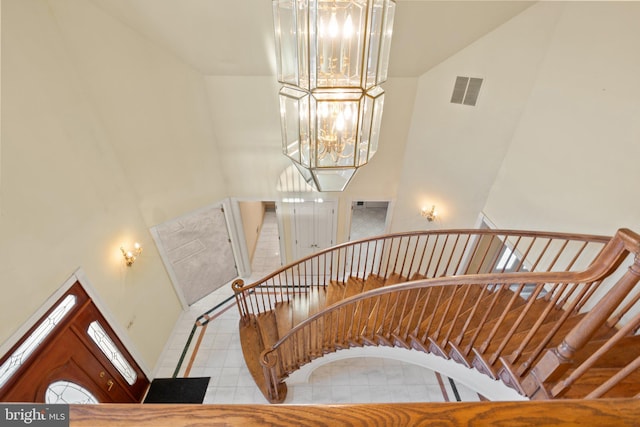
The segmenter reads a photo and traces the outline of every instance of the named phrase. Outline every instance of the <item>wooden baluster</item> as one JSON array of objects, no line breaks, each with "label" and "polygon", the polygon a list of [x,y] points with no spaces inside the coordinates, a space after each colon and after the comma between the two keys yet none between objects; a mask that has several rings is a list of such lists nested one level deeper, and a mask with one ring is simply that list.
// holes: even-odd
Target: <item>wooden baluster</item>
[{"label": "wooden baluster", "polygon": [[[398,321],[398,325],[395,332],[398,337],[402,339],[406,343],[407,338],[409,333],[409,329],[415,312],[416,306],[421,296],[422,289],[419,288],[415,297],[411,303],[408,314],[409,318],[407,319],[406,326],[404,333],[401,330],[403,324],[405,321],[404,307],[403,309],[403,313]],[[412,291],[406,291],[407,295],[407,299],[404,303],[408,303],[409,296],[412,294]]]},{"label": "wooden baluster", "polygon": [[611,389],[621,381],[629,375],[635,371],[640,368],[640,356],[639,356],[608,380],[586,396],[585,395],[585,399],[595,399],[599,398]]},{"label": "wooden baluster", "polygon": [[[483,300],[485,294],[488,288],[488,285],[483,285],[480,293],[463,326],[459,334],[453,342],[457,346],[459,346],[474,316]],[[485,316],[489,316],[490,310],[486,310],[484,314]],[[482,321],[479,325],[478,329],[480,329],[483,323]]]},{"label": "wooden baluster", "polygon": [[633,317],[626,325],[616,332],[609,340],[590,356],[567,377],[564,380],[560,381],[551,389],[550,394],[554,397],[561,397],[575,381],[582,377],[602,356],[613,348],[618,342],[629,334],[633,334],[634,329],[640,325],[640,313]]},{"label": "wooden baluster", "polygon": [[[551,243],[552,239],[546,239],[546,243],[545,245],[538,255],[537,259],[530,264],[532,265],[528,268],[533,272],[536,271],[539,263],[546,253]],[[540,240],[536,237],[532,243],[532,248],[534,243]],[[523,258],[524,261],[527,258]]]},{"label": "wooden baluster", "polygon": [[428,278],[434,278],[436,274],[435,269],[433,273],[430,273],[431,266],[433,259],[434,255],[436,254],[436,250],[435,249],[437,246],[441,236],[439,233],[436,237],[435,241],[433,244],[433,248],[430,252],[429,260],[426,267],[425,271],[424,276]]},{"label": "wooden baluster", "polygon": [[467,233],[466,236],[465,242],[462,249],[461,249],[456,266],[453,270],[452,273],[454,274],[458,274],[459,270],[460,270],[461,264],[465,259],[465,254],[469,243],[471,239],[471,234]]},{"label": "wooden baluster", "polygon": [[431,294],[433,290],[433,287],[429,287],[428,289],[427,287],[427,294],[419,317],[414,330],[413,335],[417,340],[419,336],[419,328],[423,321],[425,312],[429,304],[429,302],[431,298]]},{"label": "wooden baluster", "polygon": [[[571,316],[575,315],[575,307],[588,290],[588,286],[584,286],[577,298],[573,300],[571,304],[565,309],[563,314],[555,323],[552,329],[548,332],[546,336],[538,345],[526,361],[518,368],[518,373],[521,377],[533,362],[547,346],[553,337],[566,321]],[[516,352],[514,352],[512,359],[512,363],[516,361],[528,343],[533,337],[543,322],[546,312],[545,312],[536,322],[527,335]],[[563,307],[560,304],[558,308]]]},{"label": "wooden baluster", "polygon": [[[519,296],[517,293],[514,293],[507,304],[498,320],[483,343],[479,346],[478,351],[483,354],[487,349],[497,332],[502,326],[504,320],[510,311]],[[501,294],[504,290],[509,288],[509,284],[501,284],[499,289],[495,291],[490,306],[490,310],[494,307],[500,298]],[[512,330],[514,327],[512,324]]]},{"label": "wooden baluster", "polygon": [[433,311],[429,317],[429,321],[427,326],[421,339],[423,343],[427,342],[427,340],[429,336],[429,332],[434,319],[435,314],[440,304],[445,287],[441,286],[439,290],[438,296]]},{"label": "wooden baluster", "polygon": [[564,251],[569,242],[569,240],[564,239],[564,243],[555,255],[555,256],[547,268],[546,272],[552,271],[553,268]]},{"label": "wooden baluster", "polygon": [[441,346],[443,348],[445,348],[446,344],[449,340],[454,327],[459,317],[461,312],[465,306],[465,303],[469,293],[472,289],[474,285],[466,285],[463,297],[459,304],[455,314],[451,319],[449,329],[442,341]]},{"label": "wooden baluster", "polygon": [[456,232],[456,236],[451,249],[450,248],[450,253],[449,258],[446,263],[446,265],[443,272],[443,275],[450,275],[456,272],[455,271],[451,273],[449,273],[449,268],[451,264],[451,262],[455,253],[460,236],[460,234]]},{"label": "wooden baluster", "polygon": [[[470,353],[480,332],[486,323],[487,319],[489,315],[492,311],[497,302],[504,287],[506,287],[509,285],[501,284],[496,284],[492,285],[486,285],[500,288],[494,291],[494,295],[491,300],[491,302],[484,313],[478,327],[474,333],[470,341],[465,348],[463,353],[465,356]],[[499,317],[490,334],[494,334],[497,330],[502,324],[508,312],[510,305],[507,305],[507,308],[504,309],[500,317]],[[485,350],[481,350],[482,353]]]},{"label": "wooden baluster", "polygon": [[405,276],[406,276],[408,280],[412,280],[413,276],[413,273],[412,273],[415,260],[417,255],[420,236],[414,236],[416,237],[415,242],[415,244],[412,251],[411,262],[410,260],[409,268]]},{"label": "wooden baluster", "polygon": [[640,292],[637,292],[635,296],[622,308],[616,316],[610,319],[608,323],[610,327],[615,327],[621,320],[631,309],[640,299]]},{"label": "wooden baluster", "polygon": [[439,252],[438,259],[437,263],[435,268],[433,277],[439,277],[445,274],[444,273],[438,273],[442,259],[443,255],[444,255],[445,249],[449,239],[449,234],[445,234],[445,239],[441,248]]},{"label": "wooden baluster", "polygon": [[[428,248],[431,235],[426,235],[422,248],[422,253],[420,257],[420,261],[419,262],[416,270],[418,274],[422,274],[420,272],[422,269],[422,267],[427,248]],[[421,275],[427,278],[426,270],[425,273]],[[421,238],[423,237],[425,236],[421,236]]]},{"label": "wooden baluster", "polygon": [[[598,328],[603,325],[640,279],[640,257],[636,254],[634,261],[627,271],[590,312],[569,333],[558,347],[547,351],[542,358],[530,372],[523,382],[523,388],[529,397],[537,398],[538,392],[545,382],[555,381],[569,369],[573,356],[577,350],[582,348],[591,338]],[[619,233],[612,240],[608,246],[620,245]],[[619,259],[617,262],[612,262],[607,265],[617,266],[623,260]],[[623,241],[626,236],[621,236]]]},{"label": "wooden baluster", "polygon": [[440,321],[436,329],[432,335],[432,339],[436,340],[438,339],[445,321],[447,318],[450,308],[452,304],[455,299],[455,295],[460,288],[457,284],[454,288],[452,293],[449,297],[443,313],[442,313],[440,317]]},{"label": "wooden baluster", "polygon": [[[482,239],[485,235],[483,234],[476,234],[473,246],[473,249],[470,255],[469,255],[467,264],[462,274],[478,273],[476,272],[478,271],[470,272],[469,269],[472,264],[470,261],[475,259],[479,248],[480,248],[480,243]],[[483,260],[486,255],[486,251],[484,255],[483,256]],[[483,261],[481,261],[479,265],[481,265]]]}]

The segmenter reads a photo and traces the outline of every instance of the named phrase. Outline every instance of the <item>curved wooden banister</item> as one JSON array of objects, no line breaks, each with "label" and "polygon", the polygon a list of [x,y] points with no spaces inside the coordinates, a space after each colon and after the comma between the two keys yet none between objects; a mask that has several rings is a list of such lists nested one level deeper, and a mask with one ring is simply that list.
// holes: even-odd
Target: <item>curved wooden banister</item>
[{"label": "curved wooden banister", "polygon": [[[325,287],[332,281],[345,283],[349,276],[364,278],[369,274],[377,274],[385,279],[390,275],[396,273],[409,279],[415,274],[430,277],[449,276],[469,273],[463,263],[476,256],[484,268],[497,265],[499,252],[490,253],[495,243],[529,255],[529,251],[540,241],[545,240],[546,246],[537,249],[537,258],[532,256],[531,265],[526,266],[522,256],[518,268],[540,269],[539,264],[548,253],[555,257],[546,264],[547,270],[562,270],[557,268],[558,258],[569,251],[564,249],[569,243],[582,242],[584,246],[569,263],[574,263],[588,244],[592,247],[603,245],[611,239],[604,236],[565,233],[510,230],[494,230],[463,229],[459,230],[437,230],[397,233],[344,243],[308,256],[287,265],[251,284],[246,284],[241,280],[234,282],[234,290],[243,321],[248,321],[248,316],[273,309],[276,302],[289,300],[294,295],[305,293],[311,288]],[[477,241],[488,236],[492,239],[483,254],[476,254],[480,247]],[[278,294],[268,298],[251,292],[276,289]],[[562,247],[552,252],[549,248],[552,242],[564,242]],[[524,248],[519,247],[521,241],[528,240],[528,246]],[[469,245],[474,246],[473,253],[467,253]]]},{"label": "curved wooden banister", "polygon": [[263,283],[310,260],[319,258],[327,254],[360,245],[377,241],[383,239],[390,240],[407,237],[449,235],[453,234],[460,235],[495,235],[514,236],[535,238],[537,237],[575,241],[606,243],[612,239],[608,236],[568,233],[529,231],[505,229],[444,229],[415,232],[402,232],[378,236],[351,241],[336,245],[330,248],[327,248],[290,263],[251,284],[242,284],[237,291],[249,291],[259,286]]},{"label": "curved wooden banister", "polygon": [[[621,339],[609,325],[616,325],[640,300],[640,295],[623,304],[640,279],[640,235],[622,228],[611,238],[595,236],[501,230],[441,230],[436,232],[404,233],[344,244],[283,268],[269,277],[290,274],[310,260],[336,253],[345,257],[335,262],[343,273],[339,281],[331,263],[330,280],[345,287],[353,281],[361,283],[369,276],[390,283],[346,297],[293,324],[271,344],[265,346],[259,357],[269,389],[267,397],[275,403],[283,400],[282,381],[293,371],[323,354],[351,346],[372,345],[400,346],[433,353],[476,369],[532,398],[547,398],[562,394],[578,376],[571,376],[567,387],[551,387],[566,376],[576,354],[594,340],[601,340],[599,354],[607,354]],[[284,301],[294,303],[314,286],[328,286],[320,280],[294,284],[293,291],[276,286],[264,286],[269,279],[245,287],[233,285],[240,310],[247,320],[262,313],[255,308],[271,309]],[[607,392],[640,367],[638,358],[610,380],[600,394]],[[499,256],[517,253],[519,258],[515,272],[507,272],[505,267],[498,264]],[[491,272],[469,274],[471,263],[477,261]],[[581,357],[580,373],[599,362],[591,358]],[[635,257],[630,267],[619,278],[617,272],[631,254]],[[444,272],[440,277],[409,279],[424,272]],[[363,245],[373,243],[374,262],[369,257],[369,245],[362,259]],[[606,282],[605,296],[596,301],[597,290]],[[591,257],[584,267],[586,248],[591,245]],[[259,288],[271,290],[271,294],[253,295]],[[535,269],[541,265],[542,271],[518,271],[524,266]],[[640,318],[636,318],[637,325],[629,326],[627,332],[640,328]],[[607,282],[615,271],[617,283]],[[560,249],[548,250],[554,241]],[[362,263],[371,265],[360,273]],[[524,294],[527,287],[534,288],[530,294]],[[533,250],[534,244],[542,239],[540,246]],[[532,260],[525,258],[535,251]],[[348,256],[353,257],[347,269]],[[467,274],[445,274],[453,271]],[[377,261],[380,269],[372,268]],[[570,272],[578,264],[581,268]]]}]

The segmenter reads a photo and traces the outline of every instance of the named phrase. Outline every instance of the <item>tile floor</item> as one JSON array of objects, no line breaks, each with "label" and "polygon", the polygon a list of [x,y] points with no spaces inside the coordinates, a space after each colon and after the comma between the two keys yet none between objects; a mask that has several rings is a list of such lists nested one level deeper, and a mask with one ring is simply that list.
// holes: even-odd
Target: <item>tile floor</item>
[{"label": "tile floor", "polygon": [[[230,286],[224,286],[190,307],[178,321],[163,355],[157,377],[193,377],[206,376],[211,378],[204,403],[238,403],[251,404],[268,402],[256,386],[244,362],[238,334],[239,316]],[[423,367],[388,359],[367,357],[337,361],[317,368],[310,377],[308,383],[289,385],[286,403],[296,404],[313,403],[362,403],[369,402],[450,401],[479,401],[481,396],[466,387]],[[274,212],[267,212],[252,265],[253,275],[245,281],[250,283],[280,267],[277,224]],[[195,325],[205,312],[209,319],[204,326]]]}]

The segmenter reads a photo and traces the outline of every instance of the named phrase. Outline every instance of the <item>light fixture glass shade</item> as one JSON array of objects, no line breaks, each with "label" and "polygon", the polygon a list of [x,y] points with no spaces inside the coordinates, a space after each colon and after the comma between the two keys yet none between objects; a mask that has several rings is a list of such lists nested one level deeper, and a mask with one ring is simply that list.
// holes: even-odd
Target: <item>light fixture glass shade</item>
[{"label": "light fixture glass shade", "polygon": [[377,151],[384,99],[384,92],[378,85],[387,80],[388,63],[395,6],[395,0],[273,0],[273,6],[278,74],[278,81],[284,84],[280,93],[283,152],[293,160],[307,182],[320,191],[342,191],[354,175],[357,169],[367,163]]},{"label": "light fixture glass shade", "polygon": [[308,90],[319,88],[359,88],[367,90],[386,81],[388,73],[388,66],[394,16],[395,12],[395,0],[273,0],[273,6],[278,82],[299,87]]},{"label": "light fixture glass shade", "polygon": [[280,97],[283,152],[295,163],[299,170],[306,168],[309,173],[303,172],[306,181],[313,185],[319,191],[342,191],[357,169],[367,163],[377,151],[385,92],[378,86],[367,92],[326,89],[309,92],[286,86],[280,90]]}]

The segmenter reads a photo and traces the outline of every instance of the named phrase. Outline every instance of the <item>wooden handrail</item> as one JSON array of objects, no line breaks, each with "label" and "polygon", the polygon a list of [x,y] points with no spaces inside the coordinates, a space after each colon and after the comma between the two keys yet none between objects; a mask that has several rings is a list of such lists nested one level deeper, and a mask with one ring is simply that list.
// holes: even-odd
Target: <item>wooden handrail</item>
[{"label": "wooden handrail", "polygon": [[[636,254],[640,247],[640,236],[623,229],[610,239],[590,265],[582,271],[558,271],[470,274],[411,281],[371,290],[339,301],[294,326],[271,347],[264,350],[261,357],[268,383],[276,385],[293,370],[324,353],[367,340],[380,339],[389,345],[394,339],[404,347],[413,346],[448,357],[444,348],[450,344],[455,346],[460,344],[460,338],[450,342],[451,334],[461,312],[461,305],[451,310],[452,298],[443,306],[439,302],[446,288],[465,289],[465,298],[471,287],[479,289],[479,294],[492,296],[492,302],[485,313],[467,350],[458,356],[464,358],[472,347],[477,354],[472,365],[493,378],[505,378],[506,372],[499,373],[492,368],[499,360],[510,373],[512,382],[525,375],[533,363],[574,313],[595,294],[592,290],[620,266],[630,253]],[[640,278],[640,268],[637,255],[635,261],[628,271],[594,308],[589,311],[579,324],[571,329],[557,349],[548,351],[527,377],[515,388],[533,397],[545,381],[556,380],[568,369],[564,365],[574,353],[585,345],[598,328],[605,324]],[[523,311],[500,343],[493,344],[492,339],[526,283],[537,283],[534,295],[538,294],[545,286],[550,287],[548,302],[544,311],[510,358],[505,359],[504,350],[533,303],[535,297],[528,300]],[[424,312],[429,299],[425,300],[419,322],[412,334],[401,333],[402,322],[410,312],[413,318],[417,306],[408,306],[410,292],[423,292],[430,299],[432,290],[438,288],[437,309],[423,319],[429,323],[421,328]],[[498,312],[492,330],[477,349],[473,342],[482,328],[500,293],[511,286],[517,288],[503,312]],[[551,327],[517,370],[510,369],[510,364],[515,362],[553,308],[562,308],[564,313],[551,323],[546,324]],[[376,307],[372,320],[362,320],[362,309],[364,307]],[[469,326],[477,307],[473,307],[464,324],[465,331]],[[495,349],[490,357],[484,358],[480,355],[495,344]],[[322,336],[320,344],[312,339],[314,329]],[[330,343],[324,340],[327,324],[330,332]],[[579,255],[575,255],[568,265],[573,266]],[[558,258],[557,254],[551,262],[554,266]],[[577,253],[583,253],[584,244]],[[351,313],[360,313],[358,319]],[[411,338],[411,344],[402,341]],[[445,264],[450,265],[451,257]]]},{"label": "wooden handrail", "polygon": [[70,427],[115,427],[119,426],[154,427],[175,427],[204,425],[247,426],[345,426],[367,426],[371,425],[400,426],[436,425],[445,426],[533,425],[538,426],[635,426],[640,418],[640,399],[603,399],[599,400],[573,400],[551,401],[427,403],[312,405],[193,405],[171,404],[137,405],[112,404],[94,405],[70,405]]},{"label": "wooden handrail", "polygon": [[[527,254],[530,265],[525,265],[523,256],[518,267],[535,271],[539,268],[556,271],[569,270],[588,244],[595,248],[602,246],[611,239],[604,236],[564,233],[511,230],[491,230],[463,229],[459,230],[440,230],[397,233],[344,243],[309,256],[289,264],[257,281],[248,285],[240,280],[233,284],[239,311],[245,321],[250,315],[272,310],[276,302],[289,301],[292,296],[305,293],[312,287],[324,287],[331,281],[345,283],[348,276],[363,278],[375,273],[385,279],[394,273],[409,279],[416,274],[426,277],[452,276],[458,274],[468,274],[471,265],[463,265],[469,258],[468,249],[472,243],[473,257],[478,257],[481,265],[474,267],[476,273],[481,267],[486,271],[496,266],[500,252],[493,250],[495,242],[501,247],[509,247],[513,253],[521,252]],[[560,257],[569,252],[566,248],[570,242],[583,242],[580,252],[572,251],[570,264],[563,267],[556,266]],[[532,247],[540,243],[544,246],[537,249],[537,256],[529,256]],[[483,251],[479,242],[486,236],[491,238]],[[562,246],[551,253],[551,246],[558,241]],[[258,290],[278,292],[268,297]],[[554,257],[541,266],[542,260],[549,256]],[[523,248],[519,246],[521,241],[528,242],[528,246]],[[479,250],[484,252],[477,256]]]}]

